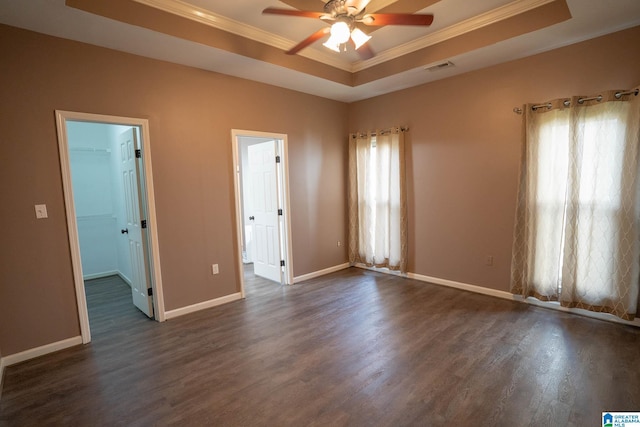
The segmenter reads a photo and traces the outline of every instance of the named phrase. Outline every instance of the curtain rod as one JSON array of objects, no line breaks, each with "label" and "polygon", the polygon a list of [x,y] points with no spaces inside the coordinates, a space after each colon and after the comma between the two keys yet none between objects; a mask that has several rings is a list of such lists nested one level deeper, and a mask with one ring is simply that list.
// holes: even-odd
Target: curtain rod
[{"label": "curtain rod", "polygon": [[[409,127],[395,127],[391,128],[380,131],[380,134],[386,134],[391,132],[395,129],[397,129],[401,132],[405,132],[409,130]],[[352,133],[351,136],[353,138],[357,138],[358,136],[365,137],[368,135],[364,133]],[[372,131],[373,132],[370,132],[371,136],[377,136],[376,131]]]},{"label": "curtain rod", "polygon": [[[639,89],[630,90],[621,92],[616,92],[614,96],[616,99],[620,99],[622,96],[627,95],[633,94],[637,96],[639,92]],[[587,101],[596,100],[599,102],[603,99],[602,95],[597,95],[599,96],[584,98],[579,98],[577,103],[581,104]],[[530,108],[534,111],[540,108],[545,108],[549,109],[553,107],[551,103],[546,103],[544,104],[535,105]],[[523,112],[522,108],[514,107],[513,112],[517,114],[522,114]],[[565,107],[569,107],[571,103],[569,99],[562,102]]]}]

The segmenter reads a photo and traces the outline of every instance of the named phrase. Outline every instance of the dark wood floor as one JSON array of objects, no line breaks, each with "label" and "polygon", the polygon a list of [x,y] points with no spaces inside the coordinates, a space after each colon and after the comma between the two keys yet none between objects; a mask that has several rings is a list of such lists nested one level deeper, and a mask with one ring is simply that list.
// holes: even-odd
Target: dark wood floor
[{"label": "dark wood floor", "polygon": [[151,320],[133,305],[130,286],[118,276],[109,276],[109,277],[85,281],[85,288],[91,333],[93,342],[98,344],[104,340],[113,340],[118,338],[120,334],[128,334],[131,326],[141,322],[151,322]]},{"label": "dark wood floor", "polygon": [[148,426],[153,425],[292,426],[404,426],[601,426],[601,411],[640,411],[640,333],[639,329],[352,268],[288,288],[256,279],[248,280],[247,299],[173,319],[161,324],[136,316],[126,321],[106,320],[103,332],[94,331],[94,342],[9,367],[6,371],[0,410],[0,425]]}]

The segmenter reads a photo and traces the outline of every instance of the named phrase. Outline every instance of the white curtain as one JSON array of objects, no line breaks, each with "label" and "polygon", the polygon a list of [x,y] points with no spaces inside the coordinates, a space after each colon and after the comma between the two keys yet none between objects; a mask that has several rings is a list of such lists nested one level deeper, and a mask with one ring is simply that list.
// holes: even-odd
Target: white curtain
[{"label": "white curtain", "polygon": [[351,263],[362,263],[368,266],[383,267],[406,272],[407,252],[407,226],[404,169],[404,133],[398,127],[388,131],[378,131],[365,134],[354,134],[350,135],[349,154],[349,174],[350,178],[349,197],[350,220],[349,235],[349,255]]},{"label": "white curtain", "polygon": [[631,321],[637,312],[640,269],[640,201],[639,175],[640,97],[634,95],[616,96],[621,90],[604,93],[599,100],[579,101],[588,97],[575,97],[569,100],[557,100],[534,110],[531,104],[525,107],[523,159],[516,222],[512,270],[512,292],[526,296],[533,296],[543,300],[558,300],[564,306],[610,313]]}]

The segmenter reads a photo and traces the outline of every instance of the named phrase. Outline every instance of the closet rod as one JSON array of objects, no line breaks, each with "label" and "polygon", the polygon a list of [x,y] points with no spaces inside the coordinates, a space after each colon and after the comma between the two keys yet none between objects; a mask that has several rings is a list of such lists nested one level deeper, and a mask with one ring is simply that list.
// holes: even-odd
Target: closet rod
[{"label": "closet rod", "polygon": [[76,152],[85,152],[104,153],[111,153],[111,149],[102,148],[86,147],[71,147],[70,146],[69,151]]}]

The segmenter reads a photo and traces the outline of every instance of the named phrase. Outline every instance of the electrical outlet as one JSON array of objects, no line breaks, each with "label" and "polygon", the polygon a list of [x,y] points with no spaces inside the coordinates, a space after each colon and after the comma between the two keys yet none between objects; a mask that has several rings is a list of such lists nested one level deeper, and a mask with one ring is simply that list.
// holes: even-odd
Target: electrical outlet
[{"label": "electrical outlet", "polygon": [[220,274],[219,273],[219,268],[218,264],[212,264],[212,275]]},{"label": "electrical outlet", "polygon": [[339,239],[337,242],[337,247],[341,247],[342,245],[341,241]]},{"label": "electrical outlet", "polygon": [[486,257],[485,264],[488,266],[493,266],[493,262],[494,260],[492,255],[487,255]]},{"label": "electrical outlet", "polygon": [[35,211],[36,217],[37,219],[41,219],[48,218],[48,216],[46,204],[37,204],[39,205],[35,205]]}]

